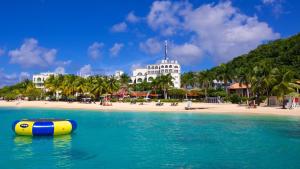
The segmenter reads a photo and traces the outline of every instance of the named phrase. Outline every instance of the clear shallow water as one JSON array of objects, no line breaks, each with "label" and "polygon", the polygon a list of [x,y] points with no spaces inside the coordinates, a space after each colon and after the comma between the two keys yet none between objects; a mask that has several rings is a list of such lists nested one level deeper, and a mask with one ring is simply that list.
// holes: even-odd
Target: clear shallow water
[{"label": "clear shallow water", "polygon": [[[256,169],[260,168],[275,169],[300,168],[300,118],[291,117],[253,116],[190,114],[144,113],[101,112],[70,110],[28,109],[6,108],[0,108],[0,168],[6,169],[10,168],[35,169],[69,168],[76,169],[111,168],[192,168],[239,169],[243,168]],[[12,122],[17,119],[28,118],[47,118],[45,117],[66,118],[76,120],[79,128],[71,135],[56,137],[27,137],[15,136],[11,129]]]}]

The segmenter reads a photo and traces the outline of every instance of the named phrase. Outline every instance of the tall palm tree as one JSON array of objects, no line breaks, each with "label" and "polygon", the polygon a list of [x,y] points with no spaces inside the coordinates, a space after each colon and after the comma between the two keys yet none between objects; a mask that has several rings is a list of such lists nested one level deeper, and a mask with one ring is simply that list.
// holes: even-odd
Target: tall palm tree
[{"label": "tall palm tree", "polygon": [[164,94],[164,98],[167,99],[167,92],[169,88],[174,86],[173,81],[172,83],[173,77],[170,75],[172,74],[168,74],[166,75],[161,75],[157,77],[158,83],[159,88],[161,88]]},{"label": "tall palm tree", "polygon": [[61,85],[63,81],[63,75],[58,75],[56,76],[52,75],[45,81],[44,85],[45,84],[46,89],[50,91],[50,94],[51,92],[53,96],[54,95],[57,100],[58,98],[58,94],[60,90],[61,92],[61,87],[62,87]]},{"label": "tall palm tree", "polygon": [[285,104],[284,99],[285,101],[285,96],[291,93],[296,91],[296,88],[300,87],[300,86],[294,83],[292,83],[294,79],[294,74],[291,70],[281,69],[277,69],[275,76],[276,82],[272,90],[272,91],[277,97],[282,99],[283,101],[283,103],[282,108],[285,109]]},{"label": "tall palm tree", "polygon": [[257,97],[258,105],[260,104],[260,97],[264,95],[265,95],[269,98],[273,86],[274,80],[273,76],[272,75],[272,71],[274,71],[271,64],[270,64],[266,62],[262,62],[261,64],[254,67],[253,70],[253,74],[251,78],[251,90],[255,93]]},{"label": "tall palm tree", "polygon": [[240,85],[244,84],[246,85],[247,99],[248,97],[247,101],[247,105],[248,104],[248,100],[250,96],[250,92],[249,91],[252,75],[252,74],[251,70],[247,67],[243,67],[237,70],[238,75],[236,76],[238,76],[237,79]]},{"label": "tall palm tree", "polygon": [[87,91],[87,87],[85,81],[86,81],[85,79],[81,77],[77,77],[74,83],[74,85],[77,87],[75,88],[77,93],[82,94],[83,94]]},{"label": "tall palm tree", "polygon": [[107,93],[112,94],[114,92],[118,91],[120,88],[120,83],[113,77],[109,77],[111,78],[106,78],[107,84]]},{"label": "tall palm tree", "polygon": [[191,86],[192,88],[194,87],[196,82],[195,79],[195,73],[193,72],[188,72],[181,75],[181,87],[185,88],[186,90],[188,86]]},{"label": "tall palm tree", "polygon": [[216,68],[216,76],[217,80],[222,81],[223,81],[225,86],[227,86],[229,82],[233,79],[233,74],[232,69],[231,69],[225,64],[221,64],[217,67]]},{"label": "tall palm tree", "polygon": [[103,79],[103,78],[99,76],[96,76],[92,78],[92,85],[91,92],[95,97],[97,99],[104,93],[105,89],[106,87],[107,89],[107,84]]},{"label": "tall palm tree", "polygon": [[129,80],[130,82],[130,77],[125,73],[121,75],[120,78],[120,82],[122,86],[128,86]]},{"label": "tall palm tree", "polygon": [[213,80],[213,77],[211,77],[210,72],[207,70],[203,71],[202,71],[197,74],[197,80],[200,88],[203,88],[205,91],[205,98],[207,101],[207,92],[208,88],[210,88],[212,80]]}]

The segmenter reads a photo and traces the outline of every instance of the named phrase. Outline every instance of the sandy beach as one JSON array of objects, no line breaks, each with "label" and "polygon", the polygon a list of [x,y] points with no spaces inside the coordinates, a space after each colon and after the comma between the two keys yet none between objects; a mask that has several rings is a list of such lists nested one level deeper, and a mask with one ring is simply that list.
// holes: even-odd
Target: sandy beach
[{"label": "sandy beach", "polygon": [[273,115],[296,116],[300,116],[300,108],[296,108],[291,110],[287,109],[281,109],[281,107],[267,107],[261,106],[254,109],[253,108],[249,109],[247,106],[243,106],[235,104],[223,104],[201,103],[193,103],[192,107],[197,109],[191,110],[185,110],[187,103],[183,102],[178,104],[178,106],[173,106],[172,107],[170,103],[166,103],[162,106],[156,106],[154,102],[146,103],[139,105],[139,103],[134,104],[126,103],[115,103],[111,106],[103,106],[99,105],[99,102],[88,104],[76,102],[71,103],[63,102],[36,101],[0,101],[0,107],[7,107],[28,108],[32,107],[33,108],[45,108],[68,109],[81,109],[88,110],[111,111],[126,111],[149,112],[157,112],[180,113],[178,112],[185,113],[214,113],[237,114],[245,114],[250,115],[248,114],[259,115]]}]

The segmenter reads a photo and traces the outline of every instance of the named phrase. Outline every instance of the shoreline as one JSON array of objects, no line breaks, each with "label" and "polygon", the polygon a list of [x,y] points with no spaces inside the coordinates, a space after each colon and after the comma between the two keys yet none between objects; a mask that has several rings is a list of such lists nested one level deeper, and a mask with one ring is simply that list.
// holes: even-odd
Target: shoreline
[{"label": "shoreline", "polygon": [[188,110],[184,110],[187,103],[183,102],[178,104],[178,106],[171,106],[170,103],[166,103],[162,106],[156,106],[154,102],[144,103],[144,105],[125,103],[121,103],[117,102],[112,104],[112,106],[103,106],[99,105],[99,102],[89,104],[76,102],[70,103],[66,102],[40,101],[0,101],[0,107],[28,108],[43,108],[81,110],[95,110],[101,112],[125,111],[132,112],[149,112],[153,113],[158,112],[170,113],[203,114],[221,114],[244,115],[264,115],[287,116],[295,116],[300,117],[300,108],[296,108],[291,110],[287,109],[282,109],[279,107],[267,107],[261,106],[254,109],[250,109],[246,106],[242,106],[235,104],[230,104],[224,103],[220,104],[212,103],[193,103],[192,107],[200,109]]}]

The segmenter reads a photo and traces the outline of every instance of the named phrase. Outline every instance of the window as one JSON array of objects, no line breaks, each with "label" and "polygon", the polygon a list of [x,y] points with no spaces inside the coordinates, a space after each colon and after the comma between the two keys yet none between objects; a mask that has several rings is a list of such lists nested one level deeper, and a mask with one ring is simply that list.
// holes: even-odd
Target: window
[{"label": "window", "polygon": [[152,67],[148,66],[148,70],[149,69]]},{"label": "window", "polygon": [[168,70],[166,68],[165,73],[168,73]]},{"label": "window", "polygon": [[164,68],[163,64],[162,66],[161,64],[161,68]]},{"label": "window", "polygon": [[169,69],[169,73],[172,73],[172,69]]},{"label": "window", "polygon": [[161,73],[164,73],[164,70],[161,70]]},{"label": "window", "polygon": [[154,69],[154,66],[152,66],[151,69]]},{"label": "window", "polygon": [[150,82],[154,81],[153,80],[153,77],[149,77],[148,80]]},{"label": "window", "polygon": [[174,70],[175,73],[178,73],[178,70]]},{"label": "window", "polygon": [[172,68],[172,65],[169,65],[169,68]]},{"label": "window", "polygon": [[158,69],[158,66],[155,66],[155,69]]},{"label": "window", "polygon": [[41,78],[39,76],[37,79],[37,82],[41,82]]},{"label": "window", "polygon": [[178,66],[174,66],[174,68],[178,68]]},{"label": "window", "polygon": [[136,75],[140,76],[144,75],[140,72]]},{"label": "window", "polygon": [[137,82],[142,82],[142,78],[138,78]]},{"label": "window", "polygon": [[168,68],[168,65],[165,65],[165,68]]}]

